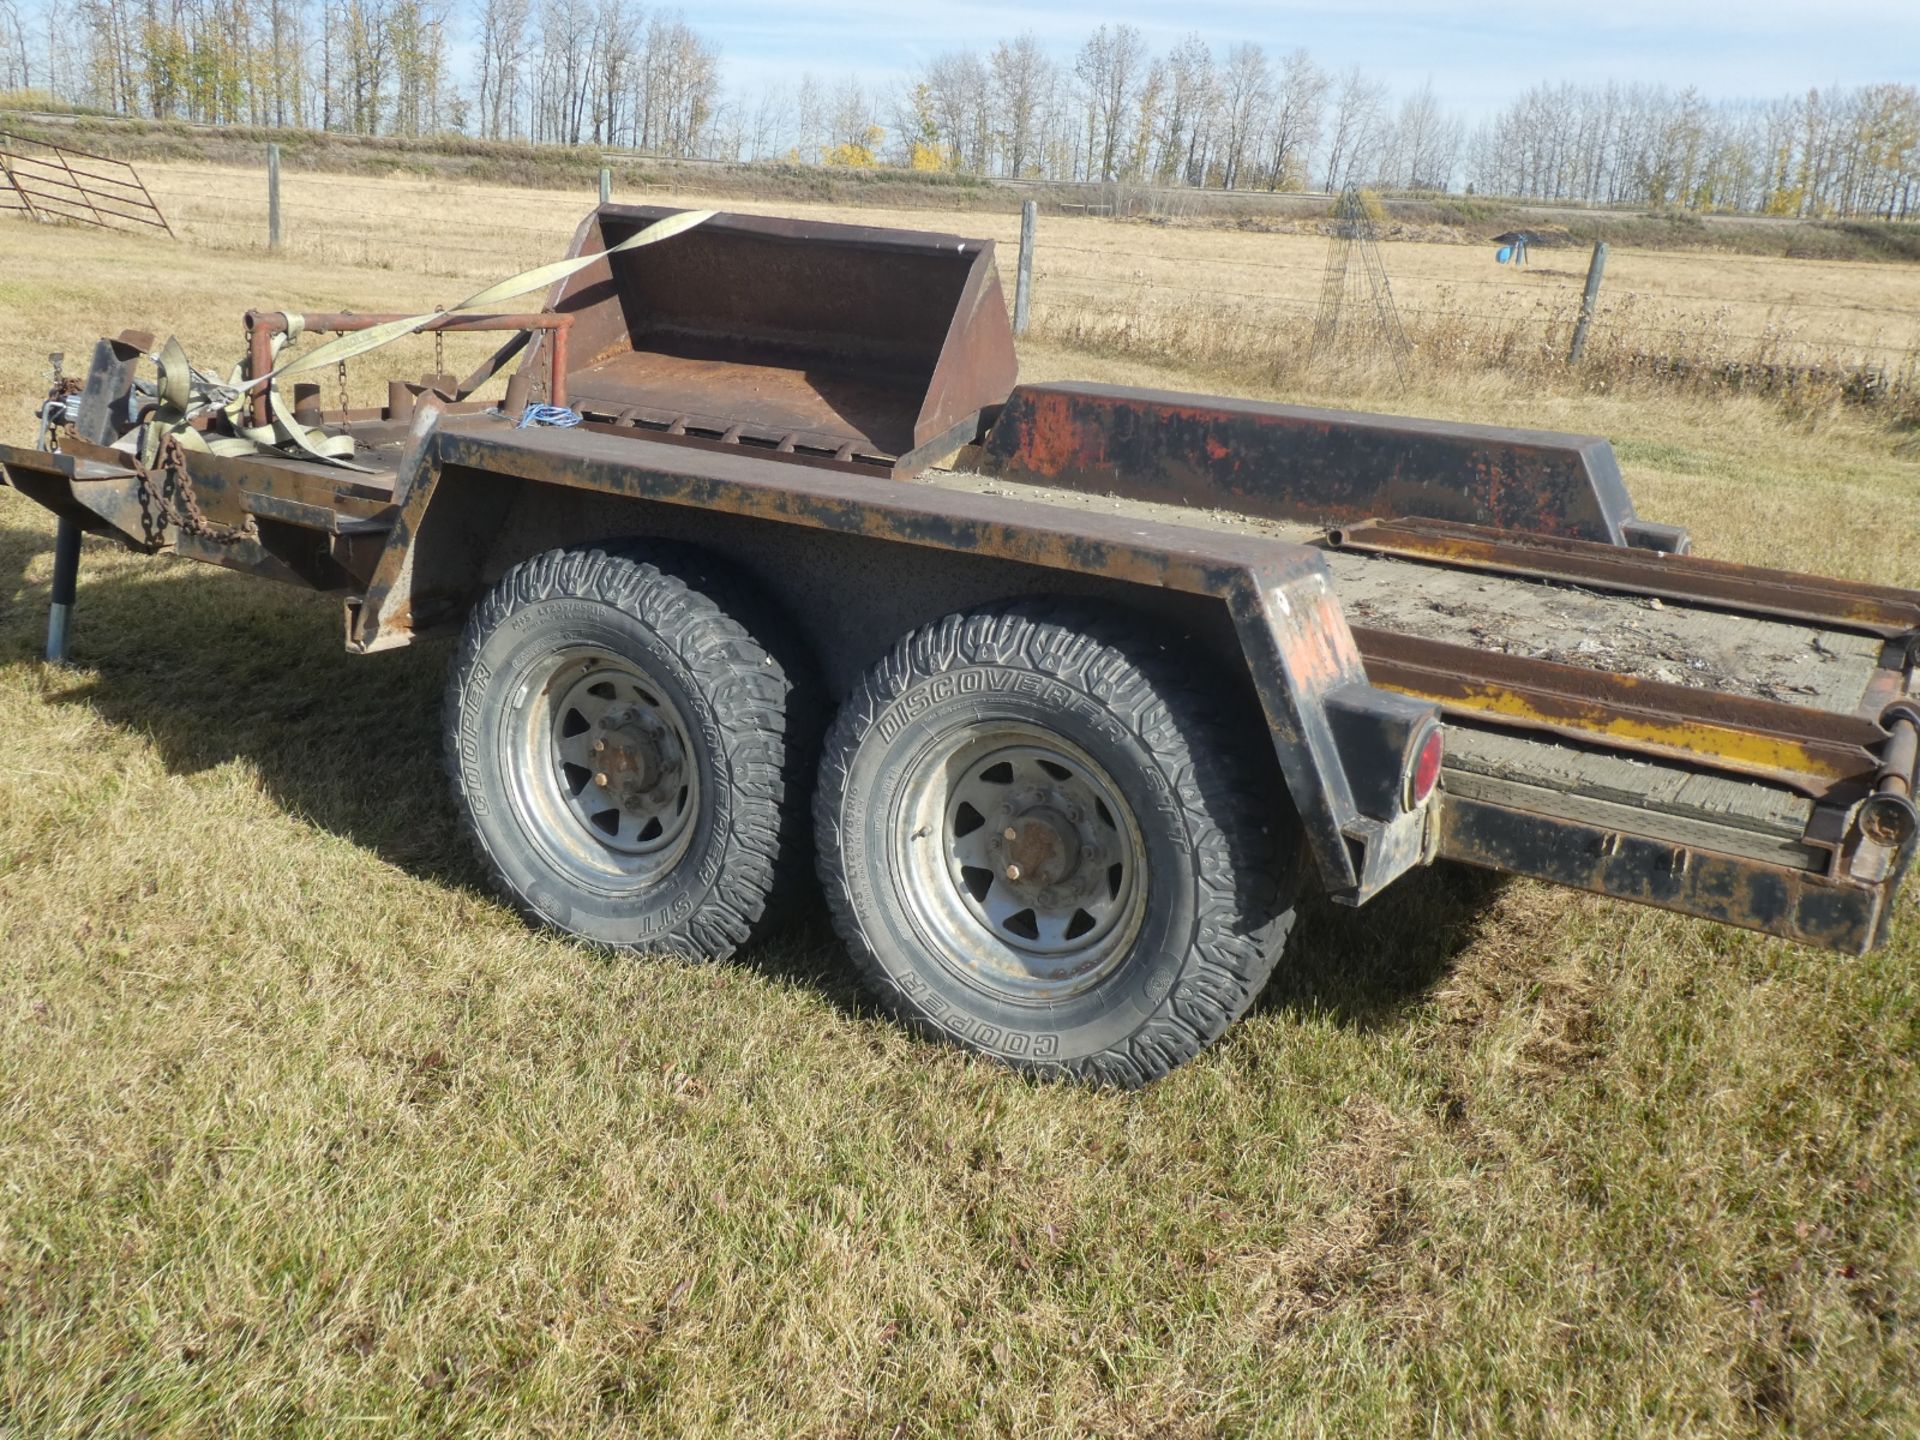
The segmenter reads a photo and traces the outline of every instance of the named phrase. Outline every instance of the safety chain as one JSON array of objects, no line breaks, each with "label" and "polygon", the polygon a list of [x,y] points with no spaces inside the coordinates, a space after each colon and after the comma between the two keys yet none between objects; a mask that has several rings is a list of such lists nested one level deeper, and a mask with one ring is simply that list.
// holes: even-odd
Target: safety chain
[{"label": "safety chain", "polygon": [[[143,532],[148,544],[157,546],[165,526],[224,545],[257,538],[258,531],[251,514],[239,527],[211,521],[201,509],[186,465],[184,448],[172,432],[162,435],[154,466],[150,468],[135,455],[130,459],[139,481],[138,492]],[[161,479],[157,489],[152,481],[156,472]]]}]

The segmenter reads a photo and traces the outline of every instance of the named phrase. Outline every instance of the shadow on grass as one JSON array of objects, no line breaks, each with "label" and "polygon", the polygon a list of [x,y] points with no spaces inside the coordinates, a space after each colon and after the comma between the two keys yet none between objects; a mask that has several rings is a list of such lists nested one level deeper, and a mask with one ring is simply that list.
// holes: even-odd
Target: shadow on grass
[{"label": "shadow on grass", "polygon": [[[146,738],[172,773],[191,774],[243,759],[286,810],[434,880],[476,887],[484,883],[478,865],[468,859],[439,764],[438,710],[447,646],[433,641],[388,655],[359,660],[345,654],[339,601],[181,561],[154,559],[119,573],[84,573],[75,605],[72,670],[48,672],[45,684],[52,703],[88,706],[108,722]],[[16,603],[0,628],[6,660],[33,662],[40,653],[47,587],[15,587]],[[12,575],[22,531],[0,532],[0,561]],[[90,539],[88,560],[109,552]]]},{"label": "shadow on grass", "polygon": [[1365,1029],[1394,1024],[1451,970],[1454,960],[1477,936],[1488,911],[1509,877],[1444,862],[1410,873],[1360,909],[1338,906],[1317,891],[1305,897],[1287,950],[1254,1012],[1293,1011],[1330,1017],[1340,1024]]},{"label": "shadow on grass", "polygon": [[[161,560],[126,573],[84,576],[75,611],[74,672],[49,677],[49,700],[84,707],[152,744],[171,772],[190,775],[240,759],[286,811],[433,883],[491,894],[485,873],[466,842],[441,764],[440,710],[450,639],[425,639],[405,649],[362,658],[345,653],[339,600],[182,561]],[[1444,866],[1410,876],[1358,912],[1308,897],[1287,953],[1257,1008],[1310,1010],[1356,1027],[1389,1024],[1444,974],[1499,886],[1493,876]],[[848,1012],[866,1008],[837,941],[815,904],[773,941],[740,958],[773,977],[808,985]],[[0,529],[0,572],[13,577],[13,603],[0,622],[0,656],[9,664],[35,662],[40,652],[47,587],[18,580],[31,557],[51,544],[46,534]]]},{"label": "shadow on grass", "polygon": [[[46,682],[51,703],[86,706],[110,723],[146,739],[173,774],[194,774],[240,759],[284,810],[432,883],[493,895],[489,879],[465,838],[441,761],[441,702],[452,639],[431,637],[404,649],[360,658],[345,653],[340,600],[187,562],[144,560],[133,574],[83,574],[75,609],[72,672],[52,672]],[[860,1005],[859,991],[818,907],[806,910],[776,940],[740,957],[744,964],[778,978],[808,985],[851,1012]],[[48,586],[23,583],[24,567],[51,544],[50,534],[0,528],[0,575],[7,577],[10,603],[0,618],[0,663],[33,665],[42,653]],[[88,560],[109,552],[88,541]]]},{"label": "shadow on grass", "polygon": [[[50,516],[45,530],[24,529],[10,527],[0,528],[0,574],[6,575],[6,592],[9,597],[9,608],[5,613],[7,630],[12,631],[16,620],[32,610],[37,613],[37,623],[44,626],[46,600],[49,587],[45,584],[29,586],[25,577],[26,568],[38,555],[53,550],[55,533]],[[31,603],[37,594],[40,604],[36,607]],[[0,488],[0,494],[11,495],[12,491]]]}]

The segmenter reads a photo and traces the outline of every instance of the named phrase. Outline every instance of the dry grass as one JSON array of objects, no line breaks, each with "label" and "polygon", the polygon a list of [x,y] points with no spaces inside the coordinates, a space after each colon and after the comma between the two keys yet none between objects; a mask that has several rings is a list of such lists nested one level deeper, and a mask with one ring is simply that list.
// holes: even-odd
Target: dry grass
[{"label": "dry grass", "polygon": [[[487,895],[459,845],[434,755],[441,647],[349,660],[333,603],[197,567],[87,547],[74,671],[36,663],[52,532],[34,506],[0,499],[0,1433],[45,1434],[1490,1435],[1911,1435],[1920,1424],[1920,1091],[1914,982],[1920,915],[1909,897],[1891,950],[1849,961],[1709,926],[1449,870],[1416,877],[1358,915],[1312,906],[1276,985],[1217,1051],[1136,1098],[1030,1085],[911,1039],[864,1011],[827,936],[809,930],[724,968],[613,961],[525,929]],[[1613,434],[1644,513],[1694,525],[1706,552],[1920,585],[1920,461],[1867,416],[1668,393],[1594,393],[1486,371],[1422,379],[1407,409]],[[474,256],[419,266],[409,245],[454,230],[473,197],[406,194],[407,230],[285,257],[0,224],[0,427],[18,439],[48,350],[142,318],[224,364],[244,305],[408,307],[551,254],[580,205],[486,195]],[[1036,344],[1027,373],[1198,384],[1168,367]],[[1381,401],[1379,380],[1361,374],[1285,389],[1287,399]],[[1241,369],[1219,383],[1274,394]]]},{"label": "dry grass", "polygon": [[[1731,348],[1750,336],[1765,337],[1780,357],[1896,364],[1920,346],[1920,265],[1810,261],[1710,253],[1615,249],[1610,258],[1596,338],[1617,330],[1645,342],[1699,339],[1703,328]],[[1296,325],[1318,302],[1328,245],[1318,236],[1047,216],[1037,254],[1037,296],[1056,311],[1120,316],[1164,307],[1199,308]],[[291,250],[321,260],[457,276],[481,273],[499,261],[537,263],[568,235],[591,199],[586,193],[469,186],[442,179],[288,173],[285,194]],[[1535,249],[1531,268],[1500,267],[1486,246],[1387,241],[1382,248],[1399,304],[1416,331],[1437,320],[1475,320],[1540,332],[1576,313],[1588,258],[1583,249]],[[179,227],[199,243],[257,247],[265,231],[265,186],[259,171],[150,163],[141,168],[157,198]],[[780,212],[931,229],[942,224],[936,212],[782,202]],[[951,227],[1010,245],[1019,232],[1017,215],[954,212]],[[665,202],[688,197],[660,189],[621,194],[622,199]],[[402,229],[387,221],[396,206],[410,212]]]}]

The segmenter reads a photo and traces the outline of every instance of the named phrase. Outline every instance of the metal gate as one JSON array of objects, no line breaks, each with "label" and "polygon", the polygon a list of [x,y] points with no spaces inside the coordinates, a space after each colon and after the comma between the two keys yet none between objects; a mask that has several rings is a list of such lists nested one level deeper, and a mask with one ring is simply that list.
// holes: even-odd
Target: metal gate
[{"label": "metal gate", "polygon": [[0,132],[0,210],[17,210],[41,220],[67,220],[104,227],[147,226],[174,233],[130,162]]}]

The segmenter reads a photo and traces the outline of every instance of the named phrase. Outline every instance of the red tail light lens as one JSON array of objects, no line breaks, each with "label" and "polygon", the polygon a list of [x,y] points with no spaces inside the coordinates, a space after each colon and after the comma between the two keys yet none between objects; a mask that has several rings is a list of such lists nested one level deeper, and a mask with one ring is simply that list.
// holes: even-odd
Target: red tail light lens
[{"label": "red tail light lens", "polygon": [[1436,788],[1441,772],[1444,755],[1444,735],[1441,726],[1435,725],[1426,731],[1419,741],[1407,776],[1406,805],[1409,810],[1416,808],[1427,801]]}]

